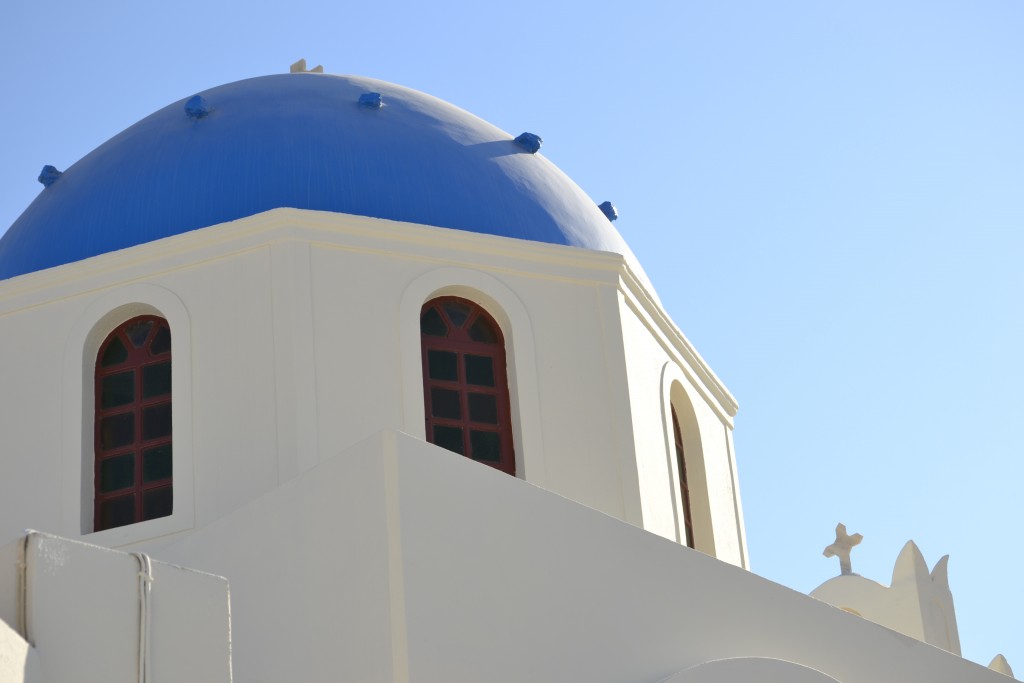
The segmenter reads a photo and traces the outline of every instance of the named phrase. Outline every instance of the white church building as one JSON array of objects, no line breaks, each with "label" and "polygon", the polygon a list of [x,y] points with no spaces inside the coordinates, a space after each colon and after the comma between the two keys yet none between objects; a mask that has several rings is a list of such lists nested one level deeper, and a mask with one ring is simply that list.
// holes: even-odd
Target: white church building
[{"label": "white church building", "polygon": [[813,683],[997,683],[1013,673],[1001,657],[990,668],[962,659],[944,560],[931,570],[911,543],[898,558],[890,588],[848,572],[848,551],[858,538],[840,533],[834,546],[845,572],[806,596],[750,573],[732,434],[737,402],[664,310],[642,268],[613,225],[614,207],[597,204],[540,153],[537,135],[513,136],[435,97],[382,81],[307,71],[302,61],[288,73],[238,81],[178,101],[131,126],[62,172],[46,166],[39,195],[0,241],[0,683],[447,682],[704,683],[734,681]]}]

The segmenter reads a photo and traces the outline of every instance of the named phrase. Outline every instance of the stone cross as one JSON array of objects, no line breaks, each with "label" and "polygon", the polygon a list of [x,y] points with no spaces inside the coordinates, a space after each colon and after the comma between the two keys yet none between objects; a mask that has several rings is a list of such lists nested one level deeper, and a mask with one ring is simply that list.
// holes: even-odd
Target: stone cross
[{"label": "stone cross", "polygon": [[853,575],[850,557],[851,549],[862,541],[863,536],[859,534],[848,535],[845,525],[843,523],[839,523],[836,528],[836,538],[835,542],[825,548],[823,555],[828,558],[838,555],[840,562],[841,575]]}]

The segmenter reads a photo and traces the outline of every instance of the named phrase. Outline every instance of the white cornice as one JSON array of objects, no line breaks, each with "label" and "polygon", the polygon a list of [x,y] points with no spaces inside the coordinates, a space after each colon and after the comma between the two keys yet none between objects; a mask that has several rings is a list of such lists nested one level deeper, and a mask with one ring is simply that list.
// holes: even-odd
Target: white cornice
[{"label": "white cornice", "polygon": [[720,414],[731,427],[733,417],[737,414],[739,406],[736,400],[691,343],[641,281],[633,272],[623,258],[621,264],[623,292],[627,294],[626,301],[651,330],[666,337],[670,345],[665,348],[670,354],[674,351],[679,357],[685,370],[693,375],[697,388],[707,388],[714,399],[711,403],[722,410]]},{"label": "white cornice", "polygon": [[45,270],[0,281],[0,316],[139,279],[289,240],[304,240],[319,247],[399,255],[406,258],[453,263],[532,277],[615,286],[621,290],[631,308],[691,376],[697,386],[706,392],[729,425],[738,408],[737,402],[664,310],[654,294],[620,254],[353,215],[285,208],[280,208],[223,224],[211,226]]}]

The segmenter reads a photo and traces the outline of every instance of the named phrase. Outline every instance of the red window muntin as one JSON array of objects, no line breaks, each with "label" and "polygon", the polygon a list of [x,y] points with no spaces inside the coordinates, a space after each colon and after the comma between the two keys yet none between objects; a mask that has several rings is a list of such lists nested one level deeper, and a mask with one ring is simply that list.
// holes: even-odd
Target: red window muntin
[{"label": "red window muntin", "polygon": [[168,323],[162,318],[147,315],[134,318],[122,324],[109,335],[100,347],[95,364],[94,483],[94,532],[170,515],[173,507],[172,463],[171,386],[171,337]]},{"label": "red window muntin", "polygon": [[510,474],[515,475],[515,467],[504,340],[499,326],[485,310],[471,301],[455,297],[442,297],[426,302],[421,311],[421,342],[425,406],[426,438],[430,442]]},{"label": "red window muntin", "polygon": [[682,437],[678,418],[674,407],[671,407],[671,413],[679,476],[679,481],[682,509],[683,507],[684,543],[691,548],[695,548],[690,500],[690,496]]}]

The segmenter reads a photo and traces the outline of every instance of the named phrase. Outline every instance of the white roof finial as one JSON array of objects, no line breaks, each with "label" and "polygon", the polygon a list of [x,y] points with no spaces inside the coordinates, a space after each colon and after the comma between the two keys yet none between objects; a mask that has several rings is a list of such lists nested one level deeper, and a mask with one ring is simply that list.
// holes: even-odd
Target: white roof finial
[{"label": "white roof finial", "polygon": [[1010,677],[1014,677],[1013,671],[1005,657],[1001,654],[997,654],[992,660],[988,666],[988,668],[992,670]]},{"label": "white roof finial", "polygon": [[841,575],[853,575],[850,555],[852,548],[860,543],[863,537],[860,533],[848,535],[844,523],[839,523],[836,528],[836,538],[835,542],[824,549],[823,554],[826,557],[838,556],[840,560]]},{"label": "white roof finial", "polygon": [[290,65],[290,73],[323,73],[324,70],[322,65],[318,65],[311,69],[307,69],[307,61],[303,58]]}]

